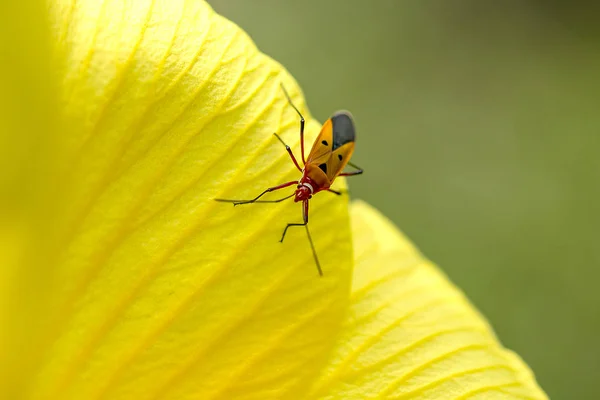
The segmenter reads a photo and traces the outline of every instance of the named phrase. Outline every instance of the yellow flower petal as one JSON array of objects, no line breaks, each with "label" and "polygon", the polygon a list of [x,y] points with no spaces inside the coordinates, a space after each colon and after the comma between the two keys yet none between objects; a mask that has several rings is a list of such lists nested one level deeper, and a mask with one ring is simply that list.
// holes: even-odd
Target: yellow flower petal
[{"label": "yellow flower petal", "polygon": [[50,210],[53,204],[44,193],[55,183],[52,179],[54,159],[60,156],[55,140],[56,127],[54,113],[56,106],[52,91],[53,85],[50,63],[50,52],[44,2],[29,1],[17,2],[0,2],[0,370],[0,398],[15,400],[24,396],[22,388],[28,384],[27,380],[36,361],[36,350],[40,350],[37,334],[43,326],[50,268],[39,268],[45,261],[45,246],[51,239],[48,229],[52,224]]},{"label": "yellow flower petal", "polygon": [[[443,398],[467,396],[545,398],[522,362],[498,345],[489,329],[457,291],[413,250],[384,220],[359,202],[354,225],[359,260],[348,322],[340,331],[350,300],[351,248],[346,198],[319,194],[312,202],[311,227],[326,276],[319,279],[303,230],[291,232],[284,246],[276,243],[286,222],[300,220],[299,206],[289,203],[236,208],[212,201],[216,197],[253,197],[265,187],[299,177],[281,146],[270,134],[275,129],[297,150],[297,116],[285,101],[278,84],[283,81],[304,113],[309,116],[295,85],[280,66],[257,51],[244,32],[212,12],[203,1],[56,1],[48,5],[60,96],[50,99],[49,55],[43,51],[42,7],[1,14],[7,16],[26,14],[32,28],[30,37],[9,22],[5,38],[16,37],[10,51],[29,49],[39,71],[31,72],[30,62],[13,64],[10,89],[2,93],[2,125],[24,134],[17,151],[2,160],[17,173],[0,182],[19,182],[13,194],[25,189],[37,201],[18,203],[18,212],[0,228],[1,261],[9,267],[0,271],[0,323],[10,328],[0,331],[0,397],[39,399],[212,399],[375,398]],[[21,96],[30,79],[41,84],[34,96]],[[53,127],[54,99],[60,104],[56,114],[64,124],[57,135]],[[39,130],[43,145],[34,153],[26,153]],[[320,127],[308,118],[308,144]],[[22,153],[34,159],[21,177]],[[68,171],[58,184],[51,177],[62,168]],[[26,119],[36,105],[39,118]],[[66,212],[53,211],[59,203]]]},{"label": "yellow flower petal", "polygon": [[41,333],[52,346],[39,357],[38,373],[31,377],[32,399],[291,398],[304,393],[326,359],[340,325],[350,289],[351,247],[347,200],[324,192],[311,202],[311,231],[326,276],[319,278],[304,229],[291,230],[284,244],[277,243],[287,222],[301,221],[300,205],[289,202],[236,207],[215,202],[213,198],[251,198],[267,187],[300,177],[281,144],[271,135],[276,130],[297,152],[299,119],[286,101],[279,85],[283,82],[306,117],[309,145],[321,126],[311,119],[295,83],[280,65],[260,53],[244,33],[199,1],[55,1],[50,4],[51,23],[61,77],[61,109],[69,129],[62,133],[69,172],[62,185],[68,197],[53,281],[54,294],[50,301],[52,325]]},{"label": "yellow flower petal", "polygon": [[438,269],[423,258],[392,224],[371,207],[361,202],[353,202],[352,211],[356,266],[349,314],[330,365],[315,387],[310,398],[333,399],[465,399],[485,398],[546,399],[546,395],[538,388],[530,370],[515,354],[501,347],[488,325],[468,302],[460,291],[453,287]]}]

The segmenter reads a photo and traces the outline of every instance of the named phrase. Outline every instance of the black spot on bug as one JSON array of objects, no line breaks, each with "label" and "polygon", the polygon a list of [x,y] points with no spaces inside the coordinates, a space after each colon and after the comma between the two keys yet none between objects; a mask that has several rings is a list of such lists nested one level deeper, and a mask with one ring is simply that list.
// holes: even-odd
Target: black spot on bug
[{"label": "black spot on bug", "polygon": [[338,159],[341,161],[343,157],[342,156],[341,154],[338,154]]},{"label": "black spot on bug", "polygon": [[320,164],[319,167],[326,175],[327,173],[327,166],[324,162],[323,164]]},{"label": "black spot on bug", "polygon": [[328,142],[325,140],[323,140],[322,143],[323,145],[328,146]]}]

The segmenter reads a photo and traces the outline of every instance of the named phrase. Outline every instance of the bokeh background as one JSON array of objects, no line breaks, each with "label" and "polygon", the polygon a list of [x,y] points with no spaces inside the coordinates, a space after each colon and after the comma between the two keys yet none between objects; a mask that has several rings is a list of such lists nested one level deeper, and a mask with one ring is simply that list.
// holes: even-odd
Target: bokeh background
[{"label": "bokeh background", "polygon": [[428,257],[440,265],[489,319],[504,344],[517,352],[531,365],[540,383],[553,399],[600,399],[600,391],[600,160],[600,7],[592,2],[459,0],[455,1],[345,0],[211,0],[212,7],[244,28],[262,50],[286,66],[303,87],[312,114],[322,121],[339,108],[351,109],[358,124],[358,141],[353,161],[367,170],[364,176],[350,180],[352,195],[373,204],[393,220]]}]

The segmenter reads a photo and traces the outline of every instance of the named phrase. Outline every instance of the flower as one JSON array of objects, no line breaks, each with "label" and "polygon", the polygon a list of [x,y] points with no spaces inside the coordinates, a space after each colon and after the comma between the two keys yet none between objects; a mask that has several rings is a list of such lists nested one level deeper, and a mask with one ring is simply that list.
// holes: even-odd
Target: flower
[{"label": "flower", "polygon": [[524,362],[500,346],[486,323],[438,270],[422,257],[394,227],[368,205],[324,193],[311,200],[311,231],[326,276],[319,278],[303,231],[291,232],[283,245],[276,243],[286,222],[298,220],[301,211],[293,202],[234,208],[212,200],[218,197],[247,197],[266,187],[295,178],[297,173],[271,132],[278,131],[293,148],[298,148],[298,117],[288,105],[279,86],[282,81],[307,118],[308,144],[320,127],[309,115],[297,85],[280,65],[259,52],[242,30],[216,14],[203,1],[54,1],[46,7],[28,2],[3,15],[6,19],[4,40],[16,62],[4,67],[3,124],[13,132],[3,187],[1,245],[3,261],[0,322],[8,328],[0,336],[2,397],[14,399],[264,399],[463,398],[470,396],[546,399]]}]

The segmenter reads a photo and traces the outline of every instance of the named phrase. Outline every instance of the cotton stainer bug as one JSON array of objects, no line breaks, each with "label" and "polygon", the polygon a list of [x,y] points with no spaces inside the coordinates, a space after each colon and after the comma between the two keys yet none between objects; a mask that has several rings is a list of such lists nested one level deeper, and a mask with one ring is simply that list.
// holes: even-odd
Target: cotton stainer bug
[{"label": "cotton stainer bug", "polygon": [[[318,192],[327,191],[341,196],[341,193],[330,188],[337,176],[350,176],[362,174],[364,171],[349,161],[353,153],[355,145],[355,129],[351,114],[346,111],[339,111],[333,114],[324,124],[312,147],[307,159],[305,159],[304,146],[304,135],[305,119],[292,101],[284,86],[281,85],[288,102],[300,117],[300,140],[302,161],[305,168],[301,168],[290,147],[275,133],[273,133],[284,146],[295,166],[302,174],[301,179],[284,183],[267,189],[253,199],[245,200],[215,199],[221,202],[230,202],[236,205],[256,203],[277,203],[293,197],[295,202],[302,202],[303,223],[288,223],[283,232],[280,242],[284,240],[288,228],[295,226],[304,226],[307,234],[319,274],[323,275],[317,254],[308,228],[309,214],[309,200]],[[259,200],[264,194],[288,187],[293,185],[297,185],[295,192],[288,196],[275,200]],[[342,172],[346,165],[353,167],[356,171]]]}]

